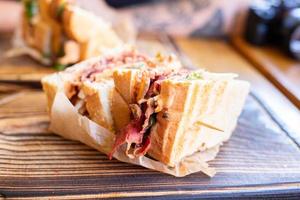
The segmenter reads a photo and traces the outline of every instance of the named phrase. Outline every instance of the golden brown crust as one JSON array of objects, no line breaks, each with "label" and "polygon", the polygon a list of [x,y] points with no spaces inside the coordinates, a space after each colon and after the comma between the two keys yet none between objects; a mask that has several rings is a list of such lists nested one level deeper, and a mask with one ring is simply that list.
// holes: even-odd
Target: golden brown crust
[{"label": "golden brown crust", "polygon": [[128,104],[133,103],[134,91],[135,82],[137,74],[135,70],[117,70],[113,73],[113,77],[116,89],[125,101]]},{"label": "golden brown crust", "polygon": [[34,36],[33,31],[34,31],[32,26],[30,24],[24,11],[23,10],[22,17],[22,36],[24,40],[27,44],[32,45],[34,44]]},{"label": "golden brown crust", "polygon": [[162,162],[170,166],[174,166],[174,160],[172,160],[172,154],[176,151],[180,151],[180,146],[175,146],[175,139],[184,133],[179,129],[180,124],[181,126],[182,115],[186,106],[187,97],[189,88],[189,85],[185,84],[177,84],[175,85],[171,84],[167,81],[163,81],[161,85],[160,101],[161,101],[163,109],[157,116],[157,124],[152,128],[151,135],[151,146],[149,150],[149,155]]},{"label": "golden brown crust", "polygon": [[96,35],[97,35],[97,27],[98,25],[91,15],[89,13],[74,6],[69,6],[64,9],[62,20],[64,29],[68,37],[80,43],[83,43],[88,41]]},{"label": "golden brown crust", "polygon": [[56,74],[52,74],[52,75],[47,76],[43,78],[41,82],[42,82],[42,86],[45,93],[47,97],[48,109],[48,110],[50,114],[52,106],[55,96],[55,95],[59,87],[59,84],[56,78]]},{"label": "golden brown crust", "polygon": [[110,124],[112,123],[108,121],[104,113],[103,107],[101,103],[101,97],[100,97],[98,92],[95,93],[85,98],[86,106],[87,111],[89,114],[90,119],[94,121],[98,124],[106,128],[111,131],[113,130],[113,124]]},{"label": "golden brown crust", "polygon": [[113,94],[114,86],[112,79],[107,76],[106,77],[96,82],[93,82],[87,81],[83,83],[81,89],[85,97],[84,97],[86,108],[90,118],[98,124],[106,128],[111,131],[114,131],[114,125],[113,121],[111,108],[112,106],[112,98]]},{"label": "golden brown crust", "polygon": [[50,8],[49,9],[50,13],[49,13],[52,18],[58,20],[59,22],[60,18],[59,14],[63,14],[64,11],[67,6],[75,2],[72,0],[51,0]]},{"label": "golden brown crust", "polygon": [[83,60],[88,59],[88,58],[97,56],[102,54],[102,53],[98,48],[97,50],[99,43],[97,41],[96,37],[95,39],[80,43],[80,59]]},{"label": "golden brown crust", "polygon": [[42,78],[41,82],[43,87],[44,92],[46,93],[48,105],[48,110],[51,111],[51,109],[55,96],[55,95],[59,89],[60,90],[63,91],[69,99],[73,96],[76,91],[70,82],[70,76],[63,73],[56,73],[49,75]]},{"label": "golden brown crust", "polygon": [[117,90],[124,99],[128,104],[133,103],[135,103],[144,98],[145,95],[149,88],[150,84],[150,79],[149,75],[146,71],[140,70],[121,69],[114,72],[113,74],[115,85]]},{"label": "golden brown crust", "polygon": [[77,42],[76,42],[72,40],[67,40],[69,41],[65,41],[63,46],[65,54],[64,56],[59,58],[58,61],[61,64],[66,65],[70,63],[77,63],[79,61],[80,57],[80,48]]},{"label": "golden brown crust", "polygon": [[51,30],[52,35],[51,46],[53,53],[56,54],[60,51],[62,42],[62,29],[59,23],[52,18],[51,18],[49,14],[50,12],[50,8],[51,0],[38,0],[39,6],[41,18],[40,20],[44,21],[46,23],[50,26],[52,31]]},{"label": "golden brown crust", "polygon": [[112,103],[112,115],[114,122],[116,130],[119,130],[128,124],[130,120],[130,111],[129,107],[127,103],[122,97],[116,89],[113,90]]},{"label": "golden brown crust", "polygon": [[[106,48],[113,48],[117,46],[121,45],[121,41],[111,28],[107,25],[97,19],[99,23],[88,13],[73,6],[67,6],[64,11],[62,19],[63,25],[65,31],[67,36],[80,44],[80,59],[82,60],[102,54]],[[99,24],[103,23],[102,25]]]},{"label": "golden brown crust", "polygon": [[51,27],[47,24],[40,20],[33,26],[33,35],[34,35],[33,39],[33,43],[32,45],[41,52],[46,53],[50,53],[51,51],[50,47],[49,46],[51,39]]}]

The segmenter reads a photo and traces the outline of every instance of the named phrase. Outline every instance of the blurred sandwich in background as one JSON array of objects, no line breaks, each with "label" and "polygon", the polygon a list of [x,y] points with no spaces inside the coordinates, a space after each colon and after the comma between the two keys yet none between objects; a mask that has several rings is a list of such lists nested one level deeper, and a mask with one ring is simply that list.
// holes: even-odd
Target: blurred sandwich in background
[{"label": "blurred sandwich in background", "polygon": [[54,65],[57,69],[62,70],[67,66],[92,57],[101,55],[105,50],[114,48],[123,45],[123,41],[119,37],[108,22],[86,10],[80,8],[71,0],[23,0],[23,9],[20,29],[16,35],[17,39],[14,46],[20,51],[20,48],[24,47],[22,53],[27,53],[44,64],[49,65]]}]

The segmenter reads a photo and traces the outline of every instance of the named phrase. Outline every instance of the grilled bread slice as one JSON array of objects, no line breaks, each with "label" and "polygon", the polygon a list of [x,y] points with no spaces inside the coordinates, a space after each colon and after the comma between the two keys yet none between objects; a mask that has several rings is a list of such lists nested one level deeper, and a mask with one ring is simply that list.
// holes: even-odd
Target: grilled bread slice
[{"label": "grilled bread slice", "polygon": [[82,87],[82,91],[84,95],[84,98],[86,109],[89,115],[90,119],[111,131],[114,131],[114,126],[112,117],[111,113],[112,97],[114,88],[114,84],[112,79],[103,79],[103,80],[96,82],[92,82],[88,81],[84,82]]},{"label": "grilled bread slice", "polygon": [[[94,42],[99,44],[103,44],[103,46],[116,46],[122,44],[121,40],[119,38],[108,23],[107,23],[101,18],[97,17],[89,12],[79,8],[75,6],[70,5],[65,8],[63,15],[63,26],[66,33],[68,37],[82,44],[89,42]],[[97,41],[90,41],[95,40]]]},{"label": "grilled bread slice", "polygon": [[49,44],[51,47],[52,51],[55,55],[59,53],[59,52],[62,47],[63,36],[63,32],[62,28],[58,22],[49,15],[50,11],[50,7],[52,2],[52,0],[38,0],[39,14],[40,12],[39,19],[42,23],[48,24],[47,25],[50,27],[51,31],[51,43]]},{"label": "grilled bread slice", "polygon": [[[235,74],[215,74],[202,71],[180,75],[171,75],[160,82],[160,93],[156,96],[160,109],[156,114],[156,122],[151,128],[150,133],[151,145],[148,151],[148,155],[172,167],[179,162],[185,157],[199,151],[219,145],[228,140],[237,122],[237,119],[242,109],[244,102],[249,90],[249,83],[244,81],[235,80]],[[137,103],[128,100],[130,95],[135,92],[129,92],[128,88],[137,88],[132,80],[138,79],[144,72],[137,69],[119,69],[114,77],[115,87],[128,105],[120,104],[117,99],[115,104],[124,105],[122,109],[129,109],[128,104]],[[127,119],[127,125],[133,116],[125,112],[120,113],[112,116],[116,122],[120,119]],[[123,127],[118,127],[120,131]]]},{"label": "grilled bread slice", "polygon": [[208,73],[203,79],[197,80],[166,80],[161,82],[161,91],[159,95],[159,100],[161,104],[162,111],[157,114],[157,123],[151,128],[151,147],[149,150],[149,155],[157,159],[170,166],[173,166],[179,162],[186,156],[190,155],[198,151],[202,151],[220,144],[229,139],[236,125],[239,114],[240,114],[249,90],[249,83],[244,81],[235,80],[229,77],[224,79],[224,75],[214,75],[213,80]]}]

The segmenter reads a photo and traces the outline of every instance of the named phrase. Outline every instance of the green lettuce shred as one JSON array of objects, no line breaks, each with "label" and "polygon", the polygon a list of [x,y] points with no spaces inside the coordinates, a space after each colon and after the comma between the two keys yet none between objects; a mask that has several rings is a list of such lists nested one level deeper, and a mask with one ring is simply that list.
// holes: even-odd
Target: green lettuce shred
[{"label": "green lettuce shred", "polygon": [[203,79],[202,74],[201,72],[194,72],[190,73],[189,75],[187,75],[186,79],[189,80],[198,80]]}]

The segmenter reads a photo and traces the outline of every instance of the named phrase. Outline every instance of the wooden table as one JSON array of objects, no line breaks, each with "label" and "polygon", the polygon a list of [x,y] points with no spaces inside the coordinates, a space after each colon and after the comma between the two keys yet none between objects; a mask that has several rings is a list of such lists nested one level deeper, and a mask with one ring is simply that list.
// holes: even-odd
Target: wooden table
[{"label": "wooden table", "polygon": [[[84,145],[77,142],[66,140],[49,132],[47,128],[49,120],[46,111],[46,103],[44,93],[35,85],[1,83],[0,88],[0,196],[5,197],[29,199],[79,199],[127,197],[131,199],[143,197],[145,199],[164,199],[168,198],[177,199],[222,198],[228,199],[233,198],[243,199],[250,198],[289,198],[300,199],[300,117],[299,110],[270,82],[262,75],[226,41],[178,38],[164,37],[149,37],[145,40],[139,42],[140,48],[147,49],[147,43],[151,43],[154,50],[158,48],[170,50],[178,54],[182,61],[187,65],[196,65],[212,71],[225,72],[235,72],[240,74],[240,78],[250,81],[252,85],[251,91],[236,129],[230,141],[223,146],[216,160],[209,163],[217,169],[217,176],[210,178],[200,173],[193,174],[182,178],[177,178],[137,166],[119,162],[115,160],[109,161],[106,156]],[[13,76],[14,72],[2,69],[16,69],[15,73],[27,68],[18,63],[10,67],[0,66],[0,77]],[[42,68],[34,68],[43,73],[50,69]],[[27,71],[27,79],[31,72]]]},{"label": "wooden table", "polygon": [[281,91],[300,109],[300,62],[288,56],[281,50],[277,47],[267,46],[258,47],[250,44],[240,37],[237,37],[232,40],[233,44],[239,52],[243,55],[263,74]]}]

